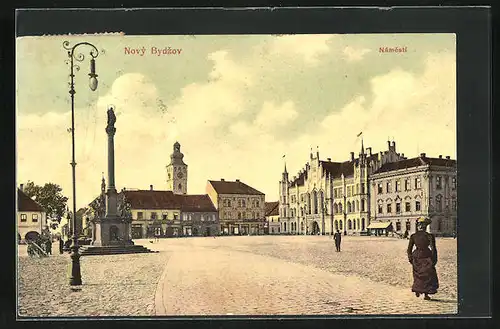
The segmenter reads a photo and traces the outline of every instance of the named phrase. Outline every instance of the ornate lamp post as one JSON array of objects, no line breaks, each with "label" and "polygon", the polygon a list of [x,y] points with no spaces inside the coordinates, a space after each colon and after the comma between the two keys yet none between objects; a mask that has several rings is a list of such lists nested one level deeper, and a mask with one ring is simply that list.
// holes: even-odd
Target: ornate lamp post
[{"label": "ornate lamp post", "polygon": [[81,42],[71,47],[69,41],[65,41],[63,44],[63,48],[67,50],[69,60],[66,60],[66,64],[70,65],[70,88],[69,93],[71,96],[71,114],[72,124],[71,128],[72,138],[72,163],[71,161],[72,171],[73,207],[72,224],[73,228],[72,237],[73,242],[71,248],[72,252],[70,256],[72,260],[72,267],[69,282],[71,286],[77,286],[82,284],[80,265],[80,258],[76,222],[76,174],[75,169],[76,165],[75,158],[75,140],[74,117],[74,94],[76,93],[74,87],[74,72],[80,70],[79,65],[74,63],[74,61],[82,62],[85,57],[82,53],[75,53],[75,49],[80,46],[85,45],[91,47],[90,54],[91,57],[90,62],[89,86],[92,91],[96,90],[98,84],[97,75],[95,72],[95,59],[99,53],[97,48],[93,44],[86,42]]}]

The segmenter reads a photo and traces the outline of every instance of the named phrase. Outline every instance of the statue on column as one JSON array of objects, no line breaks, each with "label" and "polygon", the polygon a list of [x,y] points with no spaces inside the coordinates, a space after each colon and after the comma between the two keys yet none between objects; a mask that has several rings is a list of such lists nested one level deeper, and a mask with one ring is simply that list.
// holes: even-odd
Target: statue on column
[{"label": "statue on column", "polygon": [[114,125],[116,121],[116,118],[113,107],[111,106],[107,111],[107,125],[106,130],[113,129],[114,129]]}]

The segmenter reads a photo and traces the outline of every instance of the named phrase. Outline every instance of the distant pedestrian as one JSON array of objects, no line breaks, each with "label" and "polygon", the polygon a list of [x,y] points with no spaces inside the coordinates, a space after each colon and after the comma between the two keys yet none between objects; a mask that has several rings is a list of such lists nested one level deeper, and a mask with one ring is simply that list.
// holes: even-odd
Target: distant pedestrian
[{"label": "distant pedestrian", "polygon": [[341,250],[341,242],[342,236],[339,230],[338,229],[334,235],[334,238],[336,250],[336,252],[340,252]]},{"label": "distant pedestrian", "polygon": [[59,250],[60,254],[63,254],[64,250],[63,251],[64,247],[64,242],[62,237],[59,237]]},{"label": "distant pedestrian", "polygon": [[[409,244],[407,249],[407,253],[409,261],[412,264],[413,280],[412,290],[418,298],[423,293],[425,300],[430,300],[429,294],[436,294],[439,287],[439,284],[435,266],[437,262],[437,251],[435,243],[435,237],[431,234],[426,232],[427,227],[431,221],[429,218],[420,217],[418,220],[418,228],[417,232],[411,235],[409,240]],[[417,246],[415,250],[413,250],[413,246]]]},{"label": "distant pedestrian", "polygon": [[48,255],[52,255],[52,240],[50,237],[46,239],[45,244],[45,248],[46,252]]}]

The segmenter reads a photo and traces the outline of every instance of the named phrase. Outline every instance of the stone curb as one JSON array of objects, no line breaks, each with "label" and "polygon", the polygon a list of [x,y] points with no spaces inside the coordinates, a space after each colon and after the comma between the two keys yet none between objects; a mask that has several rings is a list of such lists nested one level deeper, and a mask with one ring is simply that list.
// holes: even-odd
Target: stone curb
[{"label": "stone curb", "polygon": [[163,299],[164,287],[164,280],[166,276],[168,269],[168,264],[173,256],[172,254],[171,256],[167,258],[163,272],[158,281],[155,293],[155,298],[154,302],[155,306],[155,315],[159,316],[160,315],[165,315],[166,313],[166,309],[164,305]]}]

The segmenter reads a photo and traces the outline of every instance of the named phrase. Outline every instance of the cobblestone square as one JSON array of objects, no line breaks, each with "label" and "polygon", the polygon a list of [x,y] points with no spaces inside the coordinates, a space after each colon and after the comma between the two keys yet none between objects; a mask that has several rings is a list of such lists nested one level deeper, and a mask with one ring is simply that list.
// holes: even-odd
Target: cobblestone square
[{"label": "cobblestone square", "polygon": [[341,253],[335,252],[334,244],[330,236],[239,236],[234,237],[164,239],[154,243],[142,239],[136,242],[160,253],[152,254],[99,256],[82,257],[83,290],[71,293],[67,284],[68,256],[55,255],[48,258],[32,259],[25,256],[21,247],[19,261],[19,314],[26,316],[80,316],[111,315],[115,316],[194,315],[276,315],[435,314],[453,314],[457,312],[457,293],[456,240],[449,238],[437,238],[439,257],[437,268],[441,288],[430,302],[416,297],[411,293],[411,267],[406,258],[407,240],[385,237],[343,237]]}]

